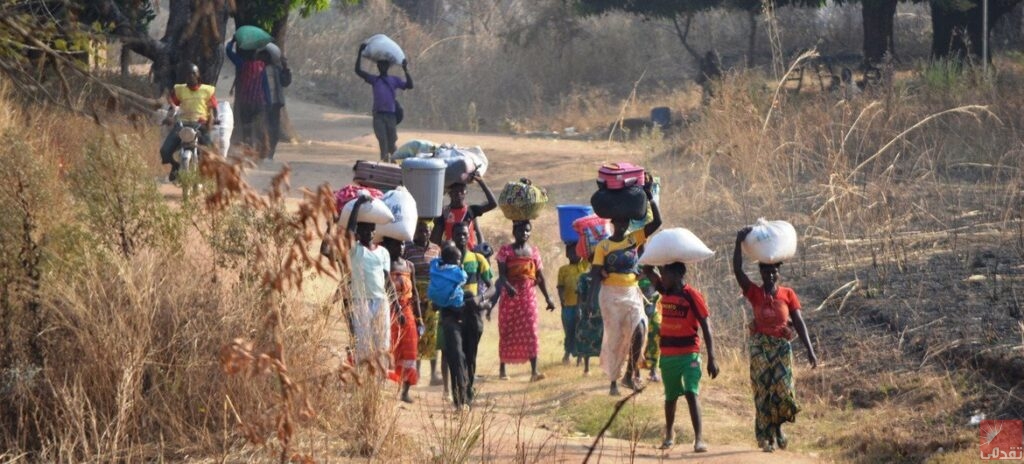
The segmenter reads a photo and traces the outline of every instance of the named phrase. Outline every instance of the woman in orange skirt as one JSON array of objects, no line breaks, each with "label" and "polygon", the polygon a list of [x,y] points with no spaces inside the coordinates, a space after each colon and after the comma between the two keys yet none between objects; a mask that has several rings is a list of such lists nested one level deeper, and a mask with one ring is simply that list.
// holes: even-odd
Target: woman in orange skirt
[{"label": "woman in orange skirt", "polygon": [[395,289],[395,300],[392,305],[391,344],[396,377],[402,384],[401,400],[407,403],[413,403],[409,393],[410,387],[418,383],[418,372],[416,366],[419,336],[423,329],[420,310],[418,293],[415,283],[415,269],[411,262],[403,258],[405,243],[391,238],[385,238],[383,244],[392,257],[390,276]]}]

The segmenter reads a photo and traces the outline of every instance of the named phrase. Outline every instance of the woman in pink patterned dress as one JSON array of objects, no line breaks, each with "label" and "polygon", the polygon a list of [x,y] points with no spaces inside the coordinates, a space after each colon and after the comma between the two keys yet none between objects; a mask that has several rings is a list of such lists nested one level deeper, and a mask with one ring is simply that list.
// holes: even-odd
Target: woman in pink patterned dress
[{"label": "woman in pink patterned dress", "polygon": [[507,380],[506,364],[517,364],[529,361],[531,366],[531,382],[545,378],[537,369],[537,357],[539,349],[537,300],[533,288],[537,285],[545,298],[548,311],[553,311],[555,307],[547,291],[542,271],[543,267],[539,249],[527,243],[533,227],[529,221],[514,221],[513,226],[514,243],[503,246],[497,254],[499,277],[492,303],[500,298],[499,315],[499,340],[500,376],[501,380]]}]

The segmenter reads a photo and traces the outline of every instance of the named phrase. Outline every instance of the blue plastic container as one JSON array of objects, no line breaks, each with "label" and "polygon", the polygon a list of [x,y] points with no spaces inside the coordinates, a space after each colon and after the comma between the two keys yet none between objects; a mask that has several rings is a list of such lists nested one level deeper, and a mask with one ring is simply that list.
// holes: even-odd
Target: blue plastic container
[{"label": "blue plastic container", "polygon": [[662,128],[668,127],[671,123],[671,109],[668,107],[656,107],[651,110],[650,118],[653,124]]},{"label": "blue plastic container", "polygon": [[593,210],[590,206],[584,205],[559,205],[557,208],[559,221],[560,235],[561,240],[566,243],[578,242],[579,236],[572,226],[573,222],[578,219],[593,214]]}]

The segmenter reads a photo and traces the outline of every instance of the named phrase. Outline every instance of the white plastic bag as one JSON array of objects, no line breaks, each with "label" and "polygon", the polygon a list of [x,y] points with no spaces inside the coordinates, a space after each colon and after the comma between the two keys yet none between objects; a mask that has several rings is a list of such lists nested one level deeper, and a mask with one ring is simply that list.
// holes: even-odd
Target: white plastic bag
[{"label": "white plastic bag", "polygon": [[214,126],[211,132],[211,139],[222,157],[226,157],[230,147],[230,142],[233,130],[234,122],[233,112],[230,104],[227,100],[218,101],[218,118],[219,122]]},{"label": "white plastic bag", "polygon": [[643,265],[662,266],[677,262],[682,262],[688,264],[699,262],[709,258],[714,255],[714,251],[708,248],[697,236],[687,229],[683,228],[672,228],[663,230],[653,235],[648,241],[644,248],[644,252],[638,261]]},{"label": "white plastic bag", "polygon": [[416,201],[405,187],[400,186],[385,193],[382,200],[389,208],[394,218],[391,222],[377,226],[374,242],[380,243],[386,237],[391,238],[405,242],[412,241],[416,229],[418,217]]},{"label": "white plastic bag", "polygon": [[795,228],[789,223],[785,221],[768,221],[763,218],[759,218],[756,224],[752,226],[752,230],[741,245],[744,253],[760,263],[769,264],[774,264],[788,260],[795,256],[797,248],[797,234]]},{"label": "white plastic bag", "polygon": [[478,146],[470,147],[460,147],[448,144],[442,144],[435,152],[434,157],[444,159],[450,164],[449,160],[463,158],[473,161],[468,164],[468,169],[467,174],[477,172],[483,177],[486,173],[489,162],[482,148]]},{"label": "white plastic bag", "polygon": [[477,146],[467,148],[458,148],[457,151],[473,161],[476,167],[476,171],[482,176],[486,174],[489,162],[481,147]]},{"label": "white plastic bag", "polygon": [[375,61],[389,61],[395,64],[400,64],[404,61],[406,57],[400,46],[390,38],[383,34],[375,34],[363,42],[367,45],[363,51],[362,56]]},{"label": "white plastic bag", "polygon": [[[375,224],[379,226],[391,223],[395,220],[390,208],[382,201],[377,199],[372,199],[362,204],[357,217],[357,222],[366,222]],[[342,210],[337,224],[342,228],[347,227],[349,219],[356,201],[356,199],[345,204]]]}]

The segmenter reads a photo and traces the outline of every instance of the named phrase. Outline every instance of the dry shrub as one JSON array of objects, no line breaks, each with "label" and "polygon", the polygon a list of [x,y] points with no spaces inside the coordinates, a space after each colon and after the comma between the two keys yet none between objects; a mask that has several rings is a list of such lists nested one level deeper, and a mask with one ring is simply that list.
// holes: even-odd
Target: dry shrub
[{"label": "dry shrub", "polygon": [[[252,331],[260,324],[253,288],[242,286],[220,287],[198,256],[162,255],[150,251],[126,258],[100,253],[85,266],[49,286],[48,361],[46,375],[54,398],[36,397],[41,406],[52,401],[53,411],[39,411],[40,429],[53,440],[40,453],[57,461],[71,461],[89,457],[103,459],[132,459],[190,450],[208,450],[220,448],[218,431],[223,425],[223,394],[247,388],[226,384],[215,368],[212,357],[225,337]],[[163,443],[167,450],[152,449],[156,443]]]},{"label": "dry shrub", "polygon": [[[263,445],[281,459],[307,459],[312,450],[297,451],[294,439],[298,427],[318,417],[313,405],[338,404],[338,385],[345,382],[329,349],[331,335],[321,314],[305,310],[300,283],[311,272],[336,279],[345,263],[327,264],[309,251],[322,235],[316,228],[335,208],[328,189],[311,192],[295,212],[284,207],[288,172],[281,173],[268,196],[261,196],[241,180],[241,166],[210,156],[202,167],[211,187],[203,207],[197,202],[172,210],[157,193],[148,166],[140,159],[141,147],[159,145],[153,137],[114,137],[80,119],[36,106],[32,130],[24,127],[18,102],[0,93],[5,162],[0,169],[0,237],[0,279],[4,349],[1,366],[4,458],[59,462],[148,460],[189,455],[237,452],[245,441]],[[248,217],[236,231],[234,249],[213,246],[231,215]],[[90,143],[74,142],[63,130],[72,126],[100,133]],[[116,115],[106,120],[112,132],[132,132]],[[226,345],[235,361],[219,363],[216,355]],[[318,418],[326,425],[347,419],[341,414]],[[341,236],[329,238],[340,251],[346,246]],[[249,374],[226,377],[221,371]],[[231,263],[219,270],[217,261]]]}]

